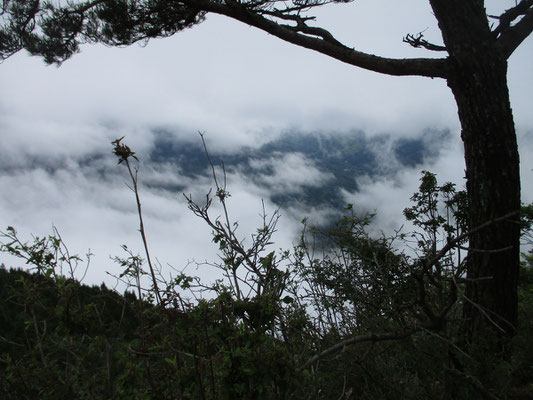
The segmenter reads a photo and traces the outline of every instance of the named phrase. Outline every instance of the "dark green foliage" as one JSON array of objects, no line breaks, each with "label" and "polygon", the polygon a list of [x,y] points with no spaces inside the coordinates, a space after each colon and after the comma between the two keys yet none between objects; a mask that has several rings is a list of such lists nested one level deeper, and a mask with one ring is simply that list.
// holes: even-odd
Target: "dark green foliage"
[{"label": "dark green foliage", "polygon": [[[233,301],[229,295],[221,294],[216,300],[202,301],[183,312],[177,309],[162,309],[137,300],[131,293],[122,296],[104,287],[88,287],[73,281],[53,278],[21,271],[0,269],[1,296],[0,303],[2,331],[0,342],[0,397],[4,399],[131,398],[212,398],[225,399],[284,398],[295,370],[284,344],[265,333],[265,325],[269,324],[271,316],[265,319],[261,304],[249,304]],[[248,322],[242,320],[246,312]]]},{"label": "dark green foliage", "polygon": [[525,258],[525,262],[521,264],[520,278],[518,294],[519,298],[519,317],[520,325],[518,331],[518,335],[514,338],[512,343],[513,349],[513,357],[511,362],[513,378],[515,380],[518,393],[525,392],[528,388],[530,394],[533,388],[532,376],[533,378],[533,275],[533,253],[529,253]]},{"label": "dark green foliage", "polygon": [[[33,55],[42,56],[47,64],[55,63],[59,64],[79,51],[79,45],[84,43],[99,42],[114,46],[127,45],[157,37],[169,37],[177,32],[202,22],[205,13],[172,0],[149,0],[145,1],[129,0],[119,0],[89,1],[60,5],[56,3],[37,0],[4,0],[2,8],[5,20],[0,29],[0,59],[5,59],[23,48]],[[38,22],[40,29],[35,29]]]},{"label": "dark green foliage", "polygon": [[[358,397],[363,398],[469,399],[514,396],[513,385],[524,386],[514,379],[524,369],[529,370],[530,357],[521,353],[531,346],[522,342],[518,345],[501,342],[502,349],[512,346],[519,361],[502,361],[500,355],[485,351],[493,345],[480,340],[470,344],[464,331],[463,303],[470,301],[464,296],[465,280],[465,258],[460,254],[467,241],[465,210],[465,192],[456,192],[452,184],[438,185],[435,175],[423,171],[419,190],[411,199],[414,205],[405,210],[405,216],[419,229],[408,235],[398,233],[392,237],[372,236],[366,232],[372,216],[360,219],[349,206],[346,214],[330,231],[304,235],[295,256],[306,299],[316,311],[315,328],[320,332],[317,351],[326,355],[316,362],[323,366],[315,374],[316,386],[327,385],[329,398],[339,398],[341,388],[359,388]],[[515,340],[529,340],[532,330],[530,326],[523,328]],[[320,256],[309,246],[320,242]],[[396,246],[402,246],[404,250],[400,252]],[[523,380],[531,384],[530,377]],[[523,390],[531,394],[531,388]],[[339,350],[328,352],[332,347]]]},{"label": "dark green foliage", "polygon": [[[35,272],[0,269],[0,399],[251,399],[437,399],[528,398],[532,392],[533,255],[526,256],[520,280],[520,325],[513,340],[502,343],[510,357],[503,358],[484,350],[495,346],[482,340],[470,343],[462,330],[464,295],[464,262],[458,254],[468,235],[464,230],[464,195],[449,184],[438,185],[435,175],[423,171],[419,192],[412,197],[413,206],[405,210],[406,217],[419,229],[410,235],[376,236],[367,232],[372,216],[358,217],[350,206],[328,232],[304,229],[301,242],[291,254],[266,251],[277,220],[276,214],[258,230],[248,248],[234,238],[237,226],[209,216],[210,196],[206,206],[199,206],[190,199],[190,208],[213,228],[213,241],[220,246],[222,279],[211,286],[202,285],[197,278],[179,274],[160,288],[142,288],[143,260],[126,249],[128,257],[117,259],[124,271],[118,278],[133,282],[123,296],[103,286],[89,288],[72,277],[80,258],[69,255],[57,231],[49,237],[37,238],[30,245],[19,240],[13,227],[3,234],[2,250],[23,258]],[[230,193],[218,185],[215,197],[224,207]],[[186,300],[184,293],[194,293],[198,300]],[[155,306],[155,291],[160,290],[161,302]],[[60,270],[71,271],[68,279]]]},{"label": "dark green foliage", "polygon": [[[533,31],[532,0],[522,0],[498,16],[487,16],[483,1],[433,0],[429,3],[442,33],[443,45],[430,43],[420,35],[408,34],[403,40],[414,47],[448,52],[443,58],[390,59],[361,52],[340,43],[328,30],[308,24],[316,18],[307,11],[338,0],[268,1],[242,0],[100,0],[81,2],[49,2],[18,0],[3,0],[1,10],[0,59],[5,59],[23,48],[35,55],[42,55],[47,63],[60,63],[77,51],[80,43],[95,42],[121,46],[156,37],[166,37],[202,21],[206,11],[225,15],[297,45],[320,52],[346,63],[372,71],[392,75],[412,75],[446,79],[457,103],[465,152],[468,195],[468,223],[470,232],[457,235],[454,230],[460,223],[450,224],[447,217],[432,213],[431,196],[417,205],[427,208],[430,214],[419,220],[410,210],[406,216],[424,231],[414,235],[418,256],[409,262],[409,277],[416,285],[416,303],[422,311],[422,326],[440,334],[444,329],[446,341],[451,339],[448,329],[449,317],[463,307],[469,338],[460,337],[460,345],[473,348],[466,354],[483,354],[482,349],[506,362],[507,351],[499,351],[516,332],[518,321],[517,287],[520,256],[520,179],[518,150],[506,79],[508,58]],[[251,286],[258,298],[264,281],[256,260],[244,254],[239,243],[238,258],[224,261],[245,261],[257,280]],[[217,234],[223,231],[231,248],[238,241],[229,225],[211,220],[197,208]],[[464,372],[464,368],[455,366],[457,371],[486,397],[494,397],[485,385],[487,374],[480,380]],[[155,274],[149,258],[141,217],[141,228],[154,289],[152,295],[162,304]],[[467,239],[470,243],[466,278],[460,252],[462,243]],[[223,202],[227,191],[217,188],[217,196]],[[242,301],[241,292],[234,293]],[[238,265],[225,265],[237,269]],[[466,297],[462,292],[466,284]],[[234,282],[240,279],[234,274]]]},{"label": "dark green foliage", "polygon": [[2,381],[0,388],[1,397],[6,399],[41,398],[89,398],[103,395],[111,389],[115,375],[119,373],[122,355],[134,338],[133,334],[138,323],[130,301],[104,286],[98,287],[85,286],[76,281],[62,277],[53,278],[39,273],[32,274],[19,270],[8,271],[0,268],[1,292],[0,302],[2,334],[0,342]]}]

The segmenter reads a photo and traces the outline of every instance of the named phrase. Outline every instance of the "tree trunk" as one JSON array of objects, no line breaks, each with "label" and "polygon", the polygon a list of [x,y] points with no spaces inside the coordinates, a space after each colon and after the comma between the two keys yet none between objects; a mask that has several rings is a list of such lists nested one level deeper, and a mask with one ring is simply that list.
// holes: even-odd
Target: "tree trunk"
[{"label": "tree trunk", "polygon": [[498,51],[496,41],[489,28],[483,2],[476,0],[431,0],[452,64],[452,70],[447,81],[456,99],[461,126],[465,152],[467,187],[469,202],[469,224],[471,229],[489,221],[513,212],[518,213],[506,220],[492,224],[470,238],[467,271],[467,282],[465,310],[469,334],[474,337],[475,333],[490,327],[510,335],[514,333],[517,321],[517,288],[519,268],[519,247],[520,227],[519,223],[520,193],[519,158],[512,112],[510,105],[506,78],[507,64],[505,56]]},{"label": "tree trunk", "polygon": [[[486,222],[513,212],[518,212],[520,208],[520,192],[519,159],[512,113],[510,106],[506,78],[506,62],[492,57],[478,57],[476,63],[480,64],[474,71],[463,70],[448,81],[457,101],[465,151],[467,186],[469,201],[469,226],[474,228]],[[507,333],[513,334],[517,321],[517,289],[519,265],[519,240],[520,234],[519,213],[506,220],[489,226],[470,238],[467,271],[467,301],[465,308],[471,334],[488,325],[496,324]]]}]

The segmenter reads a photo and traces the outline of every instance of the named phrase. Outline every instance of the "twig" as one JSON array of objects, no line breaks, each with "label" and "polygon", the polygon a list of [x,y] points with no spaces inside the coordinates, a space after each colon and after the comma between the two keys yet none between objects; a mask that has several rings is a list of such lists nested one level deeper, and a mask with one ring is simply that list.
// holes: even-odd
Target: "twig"
[{"label": "twig", "polygon": [[361,335],[349,338],[335,344],[312,357],[299,367],[298,370],[303,370],[321,359],[354,343],[367,342],[375,342],[404,339],[408,337],[416,332],[421,330],[421,327],[414,327],[402,332],[389,332],[377,334],[373,334]]},{"label": "twig", "polygon": [[140,227],[139,228],[149,267],[158,305],[162,305],[162,300],[158,286],[154,268],[152,264],[145,232],[142,214],[140,197],[138,187],[138,175],[137,177],[138,170],[136,170],[134,175],[129,162],[129,157],[134,157],[138,162],[138,159],[128,146],[120,143],[120,142],[124,137],[111,142],[115,146],[113,150],[115,155],[119,158],[119,164],[125,161],[129,174],[133,184],[133,190],[135,194]]},{"label": "twig", "polygon": [[520,213],[520,209],[506,214],[500,217],[489,220],[475,228],[458,236],[454,239],[449,241],[435,256],[426,263],[425,268],[428,269],[437,263],[447,252],[453,248],[459,243],[465,239],[482,230],[495,223],[502,221]]}]

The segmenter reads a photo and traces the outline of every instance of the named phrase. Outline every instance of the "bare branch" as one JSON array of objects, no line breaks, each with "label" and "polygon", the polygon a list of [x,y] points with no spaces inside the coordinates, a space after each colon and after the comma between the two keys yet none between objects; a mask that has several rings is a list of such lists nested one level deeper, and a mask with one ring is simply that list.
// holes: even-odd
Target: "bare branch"
[{"label": "bare branch", "polygon": [[311,27],[306,24],[307,21],[315,20],[315,17],[310,16],[304,17],[297,14],[288,14],[284,11],[275,10],[273,11],[267,11],[260,13],[263,15],[270,15],[276,18],[292,21],[296,22],[296,26],[281,25],[279,26],[284,26],[296,32],[300,32],[306,34],[320,37],[324,40],[336,45],[343,46],[339,41],[335,39],[331,33],[325,29],[317,27]]},{"label": "bare branch", "polygon": [[499,16],[489,15],[489,17],[495,19],[499,20],[499,25],[492,32],[497,36],[510,27],[513,22],[518,18],[523,15],[525,15],[528,10],[533,4],[533,0],[523,0],[512,8],[507,10]]},{"label": "bare branch", "polygon": [[437,45],[431,43],[423,39],[423,33],[421,32],[415,35],[409,34],[403,38],[403,42],[407,43],[413,47],[418,48],[424,48],[428,50],[435,51],[447,51],[447,48],[445,46]]},{"label": "bare branch", "polygon": [[113,152],[119,159],[119,164],[125,161],[125,164],[128,170],[133,186],[133,190],[135,195],[139,222],[139,228],[149,267],[153,285],[158,305],[163,305],[163,302],[157,282],[156,276],[151,259],[144,226],[141,203],[139,194],[137,169],[133,172],[128,158],[131,157],[138,161],[138,159],[135,154],[127,145],[120,143],[124,136],[123,137],[112,142],[114,146]]},{"label": "bare branch", "polygon": [[231,2],[220,2],[212,0],[181,0],[187,7],[195,7],[204,11],[224,15],[262,30],[288,42],[322,53],[345,63],[376,72],[395,76],[415,75],[444,78],[448,75],[449,65],[447,59],[430,59],[426,58],[404,59],[386,58],[358,51],[339,42],[325,29],[307,26],[304,22],[311,18],[301,19],[300,25],[293,26],[279,23],[263,15],[269,15],[276,18],[298,22],[298,18],[286,14],[280,16],[283,12],[268,11],[256,12],[248,8],[246,4]]},{"label": "bare branch", "polygon": [[[494,31],[495,35],[499,35],[498,44],[503,54],[507,59],[516,49],[533,31],[533,0],[522,0],[517,6],[507,11],[499,17],[500,23],[498,27]],[[521,16],[524,16],[515,25],[511,26],[512,23]]]}]

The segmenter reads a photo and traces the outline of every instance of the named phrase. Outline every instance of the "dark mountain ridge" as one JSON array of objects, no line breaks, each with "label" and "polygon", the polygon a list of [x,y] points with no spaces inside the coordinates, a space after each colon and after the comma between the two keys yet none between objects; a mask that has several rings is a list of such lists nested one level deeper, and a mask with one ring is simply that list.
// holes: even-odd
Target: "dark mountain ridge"
[{"label": "dark mountain ridge", "polygon": [[[275,175],[275,164],[283,163],[284,157],[290,154],[297,154],[319,171],[330,178],[319,184],[309,184],[303,175],[301,183],[296,183],[299,189],[284,193],[271,193],[270,200],[280,206],[288,206],[295,202],[309,206],[326,206],[338,208],[344,206],[342,191],[353,192],[358,191],[357,178],[365,176],[375,178],[393,175],[404,168],[418,168],[429,160],[437,159],[442,149],[450,139],[450,130],[427,129],[412,137],[396,137],[390,134],[370,136],[359,130],[343,133],[302,132],[294,131],[286,132],[277,138],[255,148],[248,146],[241,147],[232,152],[221,152],[214,148],[209,149],[211,159],[215,165],[224,165],[227,173],[241,172],[256,185],[268,186],[268,177]],[[153,149],[149,157],[150,162],[157,164],[169,163],[175,165],[184,176],[195,178],[208,174],[209,164],[200,140],[195,143],[179,140],[170,131],[158,130]],[[147,184],[160,189],[167,189],[158,184],[147,182]],[[182,189],[174,186],[174,190]]]}]

